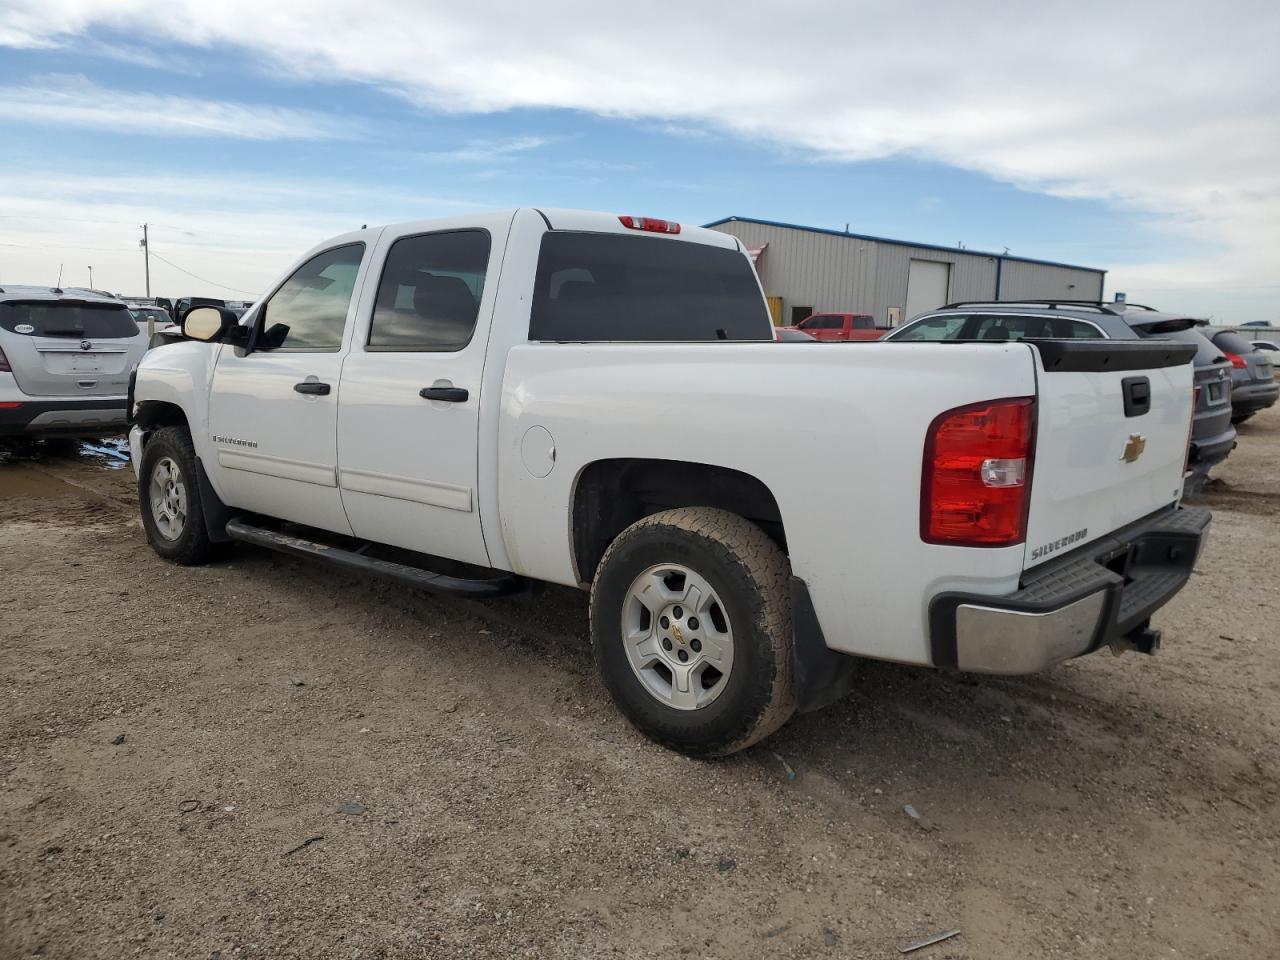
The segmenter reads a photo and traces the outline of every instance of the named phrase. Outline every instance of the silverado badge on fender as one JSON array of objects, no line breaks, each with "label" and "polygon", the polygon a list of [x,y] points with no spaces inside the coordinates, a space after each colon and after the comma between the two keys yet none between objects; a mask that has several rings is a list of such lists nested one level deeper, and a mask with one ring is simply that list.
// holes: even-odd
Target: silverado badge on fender
[{"label": "silverado badge on fender", "polygon": [[1130,434],[1122,455],[1122,459],[1127,463],[1133,463],[1141,456],[1145,448],[1146,438],[1139,434]]}]

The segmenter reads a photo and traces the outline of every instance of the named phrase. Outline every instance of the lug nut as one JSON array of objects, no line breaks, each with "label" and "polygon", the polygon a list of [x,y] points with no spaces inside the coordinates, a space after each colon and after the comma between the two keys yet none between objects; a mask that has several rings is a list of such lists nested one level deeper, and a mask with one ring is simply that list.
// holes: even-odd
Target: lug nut
[{"label": "lug nut", "polygon": [[688,621],[688,626],[690,630],[696,630],[698,627],[698,622],[697,618],[691,616]]},{"label": "lug nut", "polygon": [[664,650],[669,651],[672,649],[672,641],[668,638],[663,638],[662,643]]},{"label": "lug nut", "polygon": [[682,662],[687,662],[688,658],[688,654],[685,650],[681,649],[677,654],[678,659]]},{"label": "lug nut", "polygon": [[670,625],[670,622],[668,617],[664,615],[660,619],[660,624],[663,629],[668,629]]},{"label": "lug nut", "polygon": [[672,612],[675,618],[679,619],[683,616],[683,612],[681,606],[675,606]]},{"label": "lug nut", "polygon": [[691,641],[690,645],[692,649],[695,653],[701,651],[702,647],[701,641],[695,638]]}]

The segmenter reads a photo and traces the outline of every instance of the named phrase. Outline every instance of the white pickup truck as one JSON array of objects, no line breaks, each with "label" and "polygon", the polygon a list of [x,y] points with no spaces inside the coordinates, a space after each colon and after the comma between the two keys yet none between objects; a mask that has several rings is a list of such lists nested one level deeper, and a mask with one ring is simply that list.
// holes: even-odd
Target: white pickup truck
[{"label": "white pickup truck", "polygon": [[245,541],[434,589],[492,595],[539,580],[590,589],[593,647],[603,679],[620,710],[652,739],[693,755],[723,755],[760,740],[798,710],[824,706],[846,691],[858,656],[985,673],[1025,674],[1106,646],[1152,652],[1160,639],[1148,617],[1187,582],[1209,521],[1208,511],[1179,507],[1192,406],[1192,347],[1156,340],[801,345],[776,341],[757,276],[735,237],[655,219],[558,210],[523,210],[372,228],[337,237],[306,253],[242,319],[209,306],[189,312],[182,341],[148,352],[132,386],[130,439],[146,536],[159,555],[184,564],[204,563],[220,541]]}]

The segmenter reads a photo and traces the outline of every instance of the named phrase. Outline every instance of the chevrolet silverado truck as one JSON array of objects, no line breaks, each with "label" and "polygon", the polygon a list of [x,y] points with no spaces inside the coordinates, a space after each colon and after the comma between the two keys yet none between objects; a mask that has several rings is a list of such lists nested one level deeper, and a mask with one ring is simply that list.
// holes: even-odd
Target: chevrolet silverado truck
[{"label": "chevrolet silverado truck", "polygon": [[411,587],[481,596],[512,592],[538,580],[589,590],[592,645],[602,680],[625,717],[652,739],[695,756],[725,755],[760,740],[795,713],[829,704],[847,690],[859,657],[994,674],[1026,674],[1105,647],[1153,652],[1160,638],[1149,617],[1187,582],[1210,518],[1207,511],[1179,506],[1193,396],[1191,347],[1162,341],[1046,341],[888,344],[836,352],[777,344],[758,278],[737,238],[664,220],[545,208],[360,229],[310,250],[241,318],[212,306],[185,315],[183,341],[145,355],[132,388],[130,440],[145,536],[159,555],[181,564],[206,563],[223,542],[240,541],[388,578]]}]

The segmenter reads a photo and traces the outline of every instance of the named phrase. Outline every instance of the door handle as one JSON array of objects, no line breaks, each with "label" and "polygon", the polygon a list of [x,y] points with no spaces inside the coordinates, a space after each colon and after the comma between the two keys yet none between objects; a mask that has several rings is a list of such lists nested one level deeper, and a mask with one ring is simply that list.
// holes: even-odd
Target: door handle
[{"label": "door handle", "polygon": [[465,402],[470,395],[466,388],[440,386],[423,388],[419,392],[419,396],[425,399],[452,402]]},{"label": "door handle", "polygon": [[330,384],[316,381],[303,381],[294,385],[293,389],[300,394],[315,395],[328,395],[331,390]]}]

